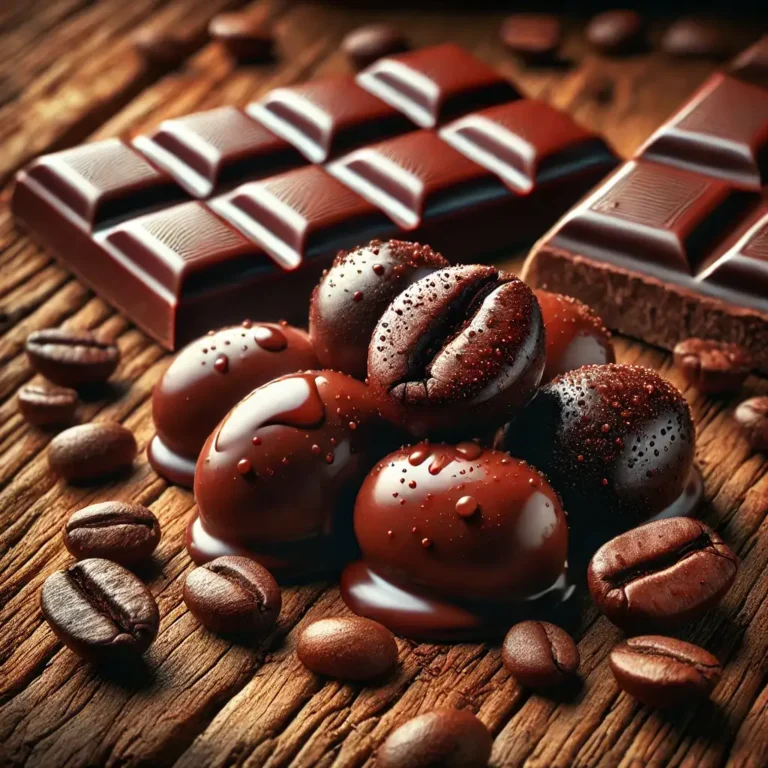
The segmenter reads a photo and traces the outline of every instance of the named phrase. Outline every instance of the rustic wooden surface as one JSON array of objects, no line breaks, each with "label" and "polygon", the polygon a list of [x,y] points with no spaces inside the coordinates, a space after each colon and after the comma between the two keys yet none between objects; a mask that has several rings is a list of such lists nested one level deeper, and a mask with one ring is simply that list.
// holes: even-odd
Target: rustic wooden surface
[{"label": "rustic wooden surface", "polygon": [[[189,492],[165,484],[148,467],[143,451],[130,478],[105,487],[68,487],[50,474],[44,453],[51,435],[27,426],[18,413],[14,392],[33,375],[23,355],[23,340],[32,329],[60,325],[98,328],[116,336],[124,356],[109,397],[83,405],[81,420],[120,420],[134,431],[142,449],[151,437],[150,390],[169,361],[161,349],[71,277],[16,229],[6,206],[13,173],[33,155],[90,139],[132,134],[170,116],[224,104],[243,104],[272,86],[347,69],[337,47],[343,31],[373,16],[370,12],[268,0],[279,34],[281,57],[277,66],[235,68],[216,45],[206,43],[202,34],[209,16],[238,0],[28,0],[0,6],[0,464],[0,765],[350,766],[374,764],[376,748],[396,724],[440,704],[475,710],[496,736],[492,764],[499,766],[765,766],[768,759],[768,488],[766,456],[751,454],[728,417],[735,400],[714,400],[686,390],[698,424],[698,462],[705,475],[707,502],[702,514],[727,540],[743,560],[737,581],[721,606],[681,635],[707,647],[723,661],[726,672],[710,703],[665,716],[639,705],[616,688],[605,659],[621,633],[588,608],[578,633],[583,686],[571,697],[552,699],[528,694],[503,670],[497,646],[474,644],[446,646],[399,641],[401,661],[397,673],[379,687],[358,687],[320,679],[303,669],[293,653],[297,632],[310,620],[346,611],[335,586],[322,583],[287,589],[279,629],[259,648],[232,645],[203,630],[182,605],[181,583],[191,564],[183,546],[183,523],[194,502]],[[70,561],[61,539],[61,524],[74,509],[113,497],[149,504],[163,523],[163,539],[152,563],[141,573],[158,599],[162,617],[160,634],[143,665],[98,674],[60,645],[41,618],[37,596],[45,576]],[[634,149],[714,68],[710,62],[674,62],[657,53],[610,61],[585,51],[578,20],[572,20],[564,51],[570,63],[548,69],[524,69],[496,42],[497,17],[490,15],[425,14],[407,10],[387,16],[407,29],[416,45],[455,39],[521,83],[526,91],[554,103],[605,134],[623,155]],[[199,50],[176,72],[147,67],[131,48],[130,34],[142,27],[180,29],[200,40]],[[667,354],[626,340],[617,340],[620,360],[651,365],[682,387]],[[730,24],[734,47],[758,33],[754,23]],[[768,393],[766,382],[750,378],[743,394]]]}]

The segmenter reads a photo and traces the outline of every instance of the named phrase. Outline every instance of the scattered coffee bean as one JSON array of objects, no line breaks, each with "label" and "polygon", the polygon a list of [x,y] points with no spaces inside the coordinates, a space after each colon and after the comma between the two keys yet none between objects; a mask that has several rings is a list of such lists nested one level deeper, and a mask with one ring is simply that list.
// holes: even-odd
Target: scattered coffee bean
[{"label": "scattered coffee bean", "polygon": [[51,574],[44,583],[41,595],[42,613],[54,632],[62,642],[81,657],[95,661],[103,661],[125,654],[142,654],[147,650],[157,634],[159,623],[157,604],[147,587],[132,573],[119,564],[103,559],[93,558],[78,562],[66,569]]},{"label": "scattered coffee bean", "polygon": [[146,62],[155,67],[168,68],[175,68],[192,55],[203,41],[191,36],[183,36],[170,30],[162,30],[147,28],[138,32],[133,39],[133,44],[135,48]]},{"label": "scattered coffee bean", "polygon": [[49,380],[61,386],[72,387],[106,381],[117,367],[120,355],[118,347],[113,343],[101,339],[90,331],[62,329],[45,329],[31,333],[26,340],[26,353],[33,368]]},{"label": "scattered coffee bean", "polygon": [[492,738],[485,725],[470,711],[445,708],[441,708],[411,719],[393,731],[379,749],[376,756],[376,767],[381,768],[485,768],[488,764],[492,746]]},{"label": "scattered coffee bean", "polygon": [[577,646],[569,634],[559,627],[548,622],[528,620],[517,624],[510,629],[505,638],[502,649],[502,661],[507,670],[524,686],[535,690],[550,688],[573,678],[577,672],[580,661],[580,655]]},{"label": "scattered coffee bean", "polygon": [[727,54],[725,41],[720,31],[714,24],[701,20],[688,18],[679,20],[670,26],[661,39],[661,49],[671,55],[679,57],[701,57],[720,58]]},{"label": "scattered coffee bean", "polygon": [[79,559],[96,557],[104,558],[126,566],[149,557],[158,545],[161,535],[159,522],[150,510],[139,504],[131,504],[118,501],[109,501],[91,505],[72,514],[66,524],[64,534],[65,545],[72,555]]},{"label": "scattered coffee bean", "polygon": [[72,421],[75,413],[78,401],[78,396],[75,390],[48,384],[38,384],[32,383],[24,386],[19,390],[18,399],[20,410],[26,420],[31,424],[38,426],[45,426],[66,424]]},{"label": "scattered coffee bean", "polygon": [[712,394],[730,393],[739,390],[754,364],[749,352],[738,344],[698,338],[689,338],[678,343],[673,350],[674,363],[688,384],[694,387],[703,393]]},{"label": "scattered coffee bean", "polygon": [[734,419],[739,424],[753,449],[757,451],[768,451],[768,396],[757,396],[744,401],[737,407],[734,413]]},{"label": "scattered coffee bean", "polygon": [[364,681],[382,676],[393,668],[397,660],[397,645],[391,632],[379,623],[362,617],[338,617],[315,621],[302,632],[297,645],[297,654],[301,662],[315,673],[345,680]]},{"label": "scattered coffee bean", "polygon": [[630,638],[611,650],[609,664],[620,688],[643,703],[660,708],[668,708],[688,705],[709,695],[721,677],[722,669],[717,659],[707,651],[693,644],[672,638],[650,635]]},{"label": "scattered coffee bean", "polygon": [[212,38],[220,42],[234,59],[241,62],[260,62],[269,61],[274,58],[274,52],[275,40],[273,30],[266,14],[261,12],[234,12],[220,14],[214,17],[209,24],[209,33]]},{"label": "scattered coffee bean", "polygon": [[186,578],[183,591],[184,600],[193,615],[206,627],[212,631],[224,634],[246,633],[264,636],[275,626],[281,609],[282,600],[280,588],[271,573],[260,564],[246,557],[232,556],[223,556],[191,571]]},{"label": "scattered coffee bean", "polygon": [[362,26],[348,33],[342,41],[341,48],[355,69],[363,69],[380,58],[409,50],[408,43],[400,31],[395,26],[383,23]]},{"label": "scattered coffee bean", "polygon": [[630,53],[641,49],[645,41],[645,22],[637,11],[621,9],[603,12],[595,16],[586,27],[586,36],[589,43],[595,48],[605,53],[612,54]]},{"label": "scattered coffee bean", "polygon": [[588,584],[593,599],[601,611],[615,624],[626,629],[655,626],[662,627],[678,625],[696,619],[720,600],[730,587],[736,575],[738,559],[717,533],[703,523],[692,518],[676,517],[652,522],[629,531],[604,544],[593,557],[588,570]]},{"label": "scattered coffee bean", "polygon": [[561,28],[560,23],[556,16],[545,14],[530,14],[522,13],[510,16],[503,21],[499,33],[502,42],[509,50],[527,60],[533,61],[544,60],[554,58],[561,42]]},{"label": "scattered coffee bean", "polygon": [[51,441],[48,450],[49,463],[53,471],[68,480],[83,480],[101,477],[130,467],[137,453],[137,447],[134,436],[128,429],[114,422],[95,422],[72,427],[62,432]]}]

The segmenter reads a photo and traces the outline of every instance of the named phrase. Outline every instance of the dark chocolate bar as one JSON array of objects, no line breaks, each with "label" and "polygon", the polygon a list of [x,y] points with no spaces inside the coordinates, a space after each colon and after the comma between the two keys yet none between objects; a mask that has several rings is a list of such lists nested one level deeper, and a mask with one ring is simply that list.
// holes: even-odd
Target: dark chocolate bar
[{"label": "dark chocolate bar", "polygon": [[[336,252],[374,238],[400,237],[431,242],[453,260],[479,258],[510,245],[533,239],[617,163],[614,155],[601,139],[577,126],[568,116],[542,103],[524,99],[492,69],[456,46],[446,45],[381,60],[355,78],[340,77],[272,91],[244,110],[227,107],[165,121],[153,132],[127,143],[113,139],[41,157],[19,174],[11,205],[18,220],[87,284],[167,348],[176,348],[211,328],[249,318],[306,321],[309,292]],[[441,125],[439,131],[420,129],[422,124]]]},{"label": "dark chocolate bar", "polygon": [[740,343],[752,352],[760,369],[768,373],[768,86],[755,85],[758,55],[766,51],[764,40],[736,60],[727,73],[717,73],[642,146],[635,157],[618,169],[537,243],[527,260],[522,276],[534,286],[573,295],[592,306],[610,327],[669,349],[686,337],[705,337]]}]

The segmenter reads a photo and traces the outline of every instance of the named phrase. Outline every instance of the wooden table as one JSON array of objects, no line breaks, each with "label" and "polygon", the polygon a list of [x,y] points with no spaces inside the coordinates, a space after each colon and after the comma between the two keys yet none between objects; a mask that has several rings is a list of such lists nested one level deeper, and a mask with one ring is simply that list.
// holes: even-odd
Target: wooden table
[{"label": "wooden table", "polygon": [[[164,118],[223,104],[244,104],[270,87],[347,69],[337,45],[344,31],[373,16],[365,11],[263,0],[274,12],[282,54],[277,66],[237,68],[201,34],[213,13],[238,4],[232,0],[28,0],[0,4],[0,214],[0,720],[0,764],[45,766],[154,765],[345,766],[371,764],[377,746],[398,723],[441,704],[476,711],[495,736],[493,765],[569,766],[764,765],[768,763],[768,480],[765,456],[752,454],[728,417],[735,400],[714,400],[685,389],[698,424],[698,462],[705,476],[707,503],[701,515],[722,534],[742,559],[737,581],[720,607],[681,635],[714,651],[726,669],[711,702],[666,716],[642,707],[616,688],[605,658],[622,634],[589,607],[578,632],[583,685],[574,697],[555,699],[528,694],[503,670],[497,646],[470,644],[443,646],[399,640],[401,663],[396,675],[379,687],[358,687],[319,679],[298,664],[294,651],[297,634],[308,621],[346,611],[334,584],[317,583],[286,590],[279,630],[260,648],[236,646],[203,630],[184,607],[180,586],[191,564],[183,545],[183,524],[193,504],[192,495],[157,478],[142,453],[130,478],[104,487],[69,488],[50,473],[44,452],[51,435],[27,426],[18,412],[14,392],[33,377],[22,350],[26,335],[34,329],[59,325],[98,328],[117,337],[123,359],[109,398],[83,404],[82,420],[119,420],[134,431],[142,449],[151,437],[150,393],[169,360],[160,348],[70,276],[17,230],[6,207],[13,173],[32,156],[87,140],[131,133],[154,125]],[[59,644],[41,617],[37,598],[46,575],[71,561],[62,544],[61,526],[72,510],[114,497],[148,504],[162,521],[164,537],[151,565],[142,572],[161,606],[161,631],[143,666],[98,674]],[[621,154],[629,153],[711,72],[713,63],[675,62],[658,53],[608,61],[585,50],[578,21],[572,19],[563,54],[572,63],[550,69],[524,69],[496,43],[497,17],[403,11],[389,14],[421,45],[450,39],[461,42],[522,84],[525,90],[572,112],[582,122],[606,134]],[[141,27],[184,30],[200,38],[200,49],[176,72],[146,66],[131,48],[130,35]],[[666,353],[619,338],[619,360],[649,365],[683,386]],[[729,27],[735,47],[761,30],[747,23]],[[752,377],[743,394],[768,393],[765,382]]]}]

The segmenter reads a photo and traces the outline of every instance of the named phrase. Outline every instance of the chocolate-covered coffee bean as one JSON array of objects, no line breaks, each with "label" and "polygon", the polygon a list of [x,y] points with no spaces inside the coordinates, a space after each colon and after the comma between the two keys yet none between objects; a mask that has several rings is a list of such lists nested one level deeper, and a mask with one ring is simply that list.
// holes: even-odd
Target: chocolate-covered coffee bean
[{"label": "chocolate-covered coffee bean", "polygon": [[620,688],[641,702],[651,706],[665,709],[690,706],[708,695],[714,689],[722,674],[721,665],[713,655],[698,646],[678,639],[661,636],[648,635],[630,638],[613,649],[609,658],[610,667]]},{"label": "chocolate-covered coffee bean", "polygon": [[415,282],[448,265],[447,261],[428,246],[396,240],[384,241],[373,240],[366,246],[339,253],[314,290],[310,301],[309,332],[318,357],[323,367],[341,371],[362,380],[366,377],[369,346],[373,332],[379,320],[392,301],[404,290]]},{"label": "chocolate-covered coffee bean", "polygon": [[81,559],[94,557],[108,559],[126,566],[149,557],[158,545],[161,534],[159,522],[153,513],[143,505],[114,501],[95,504],[73,513],[65,524],[64,541],[67,548],[76,558]]},{"label": "chocolate-covered coffee bean", "polygon": [[679,517],[656,521],[626,532],[603,545],[593,557],[588,570],[588,582],[591,595],[600,610],[615,624],[627,630],[642,628],[675,626],[694,620],[718,602],[731,586],[737,571],[737,557],[716,532],[696,519]]},{"label": "chocolate-covered coffee bean", "polygon": [[768,451],[768,396],[757,396],[746,400],[739,404],[734,412],[734,420],[739,425],[754,451]]},{"label": "chocolate-covered coffee bean", "polygon": [[24,385],[19,391],[18,396],[19,407],[25,419],[31,424],[38,426],[48,426],[66,424],[72,421],[75,413],[78,401],[77,392],[73,389],[47,384],[32,384]]},{"label": "chocolate-covered coffee bean", "polygon": [[517,624],[511,628],[507,634],[502,647],[502,660],[505,667],[523,686],[536,690],[551,688],[572,679],[576,674],[580,661],[580,654],[574,641],[566,631],[549,622],[529,620]]},{"label": "chocolate-covered coffee bean", "polygon": [[62,432],[53,439],[48,448],[48,458],[51,469],[69,481],[80,481],[100,478],[130,468],[137,453],[137,446],[133,434],[126,428],[116,422],[93,422],[72,427]]},{"label": "chocolate-covered coffee bean", "polygon": [[379,623],[360,617],[337,617],[317,620],[306,627],[300,635],[297,646],[297,654],[301,662],[315,673],[344,680],[361,681],[379,678],[391,670],[397,662],[397,645],[391,632]]},{"label": "chocolate-covered coffee bean", "polygon": [[205,626],[212,631],[224,634],[253,634],[264,637],[275,625],[280,613],[282,601],[280,588],[271,573],[261,565],[250,558],[234,556],[223,556],[192,570],[186,578],[183,590],[184,601],[194,616]]},{"label": "chocolate-covered coffee bean", "polygon": [[543,321],[538,302],[530,289],[519,279],[489,266],[470,265],[442,269],[415,283],[398,296],[382,316],[372,336],[368,360],[368,381],[383,414],[419,437],[442,435],[478,436],[501,425],[532,398],[540,382],[545,362],[545,342]]},{"label": "chocolate-covered coffee bean", "polygon": [[29,334],[26,343],[26,352],[32,367],[50,381],[65,387],[77,387],[106,381],[116,368],[120,358],[119,349],[115,344],[90,331],[74,329],[43,329]]},{"label": "chocolate-covered coffee bean", "polygon": [[68,568],[51,574],[45,581],[41,593],[41,607],[43,615],[59,639],[79,656],[92,661],[102,662],[129,655],[140,655],[147,650],[157,634],[159,623],[159,615],[156,602],[148,589],[135,575],[119,564],[101,558],[90,558],[76,563]]},{"label": "chocolate-covered coffee bean", "polygon": [[491,754],[492,738],[486,726],[473,714],[466,710],[440,708],[411,719],[393,731],[377,752],[376,761],[377,768],[486,768]]}]

